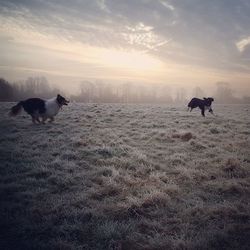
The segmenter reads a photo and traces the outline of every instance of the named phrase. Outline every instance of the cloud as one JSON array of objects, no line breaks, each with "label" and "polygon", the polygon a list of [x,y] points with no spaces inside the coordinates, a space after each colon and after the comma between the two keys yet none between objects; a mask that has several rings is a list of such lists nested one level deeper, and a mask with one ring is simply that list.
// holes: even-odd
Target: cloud
[{"label": "cloud", "polygon": [[145,24],[141,22],[133,26],[126,26],[126,29],[121,34],[126,42],[134,48],[138,47],[136,48],[146,51],[154,51],[158,50],[159,47],[163,46],[169,42],[165,38],[160,36],[160,34],[156,34],[154,31],[154,27],[145,25]]},{"label": "cloud", "polygon": [[101,9],[102,10],[108,13],[110,13],[110,12],[109,8],[108,8],[105,0],[98,0],[97,2],[97,6],[98,4]]},{"label": "cloud", "polygon": [[172,11],[176,10],[175,9],[175,7],[167,2],[168,1],[162,0],[160,0],[160,3],[166,8]]},{"label": "cloud", "polygon": [[250,35],[249,37],[245,37],[247,38],[242,39],[236,43],[236,46],[240,52],[244,52],[247,47],[249,47],[250,43]]},{"label": "cloud", "polygon": [[[7,64],[12,57],[10,47],[15,48],[17,61],[25,55],[25,48],[29,46],[34,50],[32,55],[38,55],[36,51],[41,47],[48,50],[48,55],[58,57],[57,52],[64,53],[69,57],[69,62],[80,61],[79,72],[81,67],[87,67],[85,63],[96,63],[95,58],[89,55],[103,49],[121,51],[132,51],[142,52],[157,58],[168,65],[172,64],[181,68],[197,68],[202,67],[210,72],[219,70],[230,74],[234,73],[249,72],[250,62],[247,58],[250,36],[243,37],[249,29],[250,17],[250,5],[248,0],[223,0],[217,1],[187,0],[87,0],[83,1],[53,0],[48,1],[32,0],[0,0],[1,5],[0,12],[0,43],[6,60],[1,62]],[[64,57],[64,66],[66,63],[67,57]],[[83,53],[87,49],[90,53]],[[37,60],[34,56],[30,60]],[[88,50],[91,46],[94,50]]]}]

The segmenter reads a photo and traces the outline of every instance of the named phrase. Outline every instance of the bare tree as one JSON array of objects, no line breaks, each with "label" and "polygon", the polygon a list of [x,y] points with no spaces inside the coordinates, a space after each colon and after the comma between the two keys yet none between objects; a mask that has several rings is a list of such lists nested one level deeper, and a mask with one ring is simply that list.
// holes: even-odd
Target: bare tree
[{"label": "bare tree", "polygon": [[9,101],[13,99],[14,92],[13,88],[10,84],[9,82],[2,78],[0,78],[0,101]]},{"label": "bare tree", "polygon": [[196,97],[201,98],[206,97],[205,93],[204,92],[201,88],[197,86],[197,87],[194,88],[193,92],[193,96]]},{"label": "bare tree", "polygon": [[123,84],[122,87],[122,98],[123,102],[127,103],[129,102],[131,98],[130,99],[131,94],[131,90],[132,84],[129,82],[127,82]]},{"label": "bare tree", "polygon": [[234,98],[232,89],[230,88],[230,84],[226,82],[217,82],[217,87],[215,97],[217,100],[217,102],[223,103],[234,102]]},{"label": "bare tree", "polygon": [[176,95],[175,102],[178,103],[183,103],[187,102],[186,97],[186,89],[182,88],[178,88],[176,91]]},{"label": "bare tree", "polygon": [[81,81],[80,90],[80,95],[82,99],[82,101],[87,102],[93,102],[94,98],[94,84],[92,82],[88,81],[83,81],[82,83]]}]

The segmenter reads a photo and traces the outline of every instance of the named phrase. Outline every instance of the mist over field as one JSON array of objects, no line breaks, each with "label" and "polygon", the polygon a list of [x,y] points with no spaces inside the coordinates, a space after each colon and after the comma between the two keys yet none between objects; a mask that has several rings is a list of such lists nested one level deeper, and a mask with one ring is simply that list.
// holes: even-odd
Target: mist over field
[{"label": "mist over field", "polygon": [[113,84],[100,81],[83,81],[79,84],[77,93],[73,94],[69,92],[65,93],[62,89],[53,87],[45,77],[29,77],[27,80],[14,83],[11,83],[0,77],[0,86],[1,90],[0,97],[0,101],[18,101],[27,99],[31,97],[37,97],[47,99],[55,96],[60,93],[66,96],[72,101],[76,102],[91,103],[142,103],[183,104],[187,105],[189,101],[192,97],[196,97],[201,98],[211,96],[215,99],[216,103],[223,104],[245,104],[250,103],[250,96],[247,92],[241,96],[234,90],[228,82],[217,82],[213,90],[207,91],[198,86],[191,88],[186,88],[174,85],[156,84],[152,85],[127,82],[120,84]]},{"label": "mist over field", "polygon": [[248,0],[231,1],[225,0],[214,1],[196,0],[185,1],[163,0],[101,0],[70,1],[63,0],[59,2],[55,0],[44,1],[34,0],[0,0],[0,52],[1,56],[0,71],[0,76],[11,82],[15,82],[36,76],[45,76],[51,84],[58,86],[69,94],[77,94],[79,83],[83,81],[95,82],[96,81],[108,84],[122,84],[128,82],[138,85],[143,84],[149,85],[153,88],[158,84],[189,90],[197,86],[207,92],[214,91],[216,82],[225,82],[230,83],[237,96],[249,95],[250,91],[249,81],[250,75],[249,47],[250,43],[250,6]]}]

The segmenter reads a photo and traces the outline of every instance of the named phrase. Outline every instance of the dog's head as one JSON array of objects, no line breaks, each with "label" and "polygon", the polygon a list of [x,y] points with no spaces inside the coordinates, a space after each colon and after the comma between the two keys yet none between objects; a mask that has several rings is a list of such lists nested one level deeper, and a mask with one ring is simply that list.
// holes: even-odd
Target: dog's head
[{"label": "dog's head", "polygon": [[64,97],[59,94],[57,96],[57,101],[60,106],[67,105],[68,105],[69,101],[64,98]]},{"label": "dog's head", "polygon": [[204,98],[205,106],[209,106],[210,107],[211,106],[213,101],[214,101],[214,98],[210,97],[206,98],[204,96],[203,100]]}]

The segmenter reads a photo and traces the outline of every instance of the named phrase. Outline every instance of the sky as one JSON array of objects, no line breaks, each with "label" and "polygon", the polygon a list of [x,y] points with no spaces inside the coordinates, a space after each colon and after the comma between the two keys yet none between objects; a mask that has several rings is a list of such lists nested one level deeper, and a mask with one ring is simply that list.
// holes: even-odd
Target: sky
[{"label": "sky", "polygon": [[42,0],[0,0],[0,76],[10,81],[15,81],[25,79],[30,76],[45,76],[51,82],[69,91],[75,92],[79,82],[86,80],[94,81],[98,80],[114,83],[128,82],[152,84],[159,83],[170,85],[183,86],[187,88],[198,86],[206,89],[214,86],[216,82],[224,81],[229,83],[241,95],[250,94],[250,0],[120,0],[54,0],[50,1]]}]

